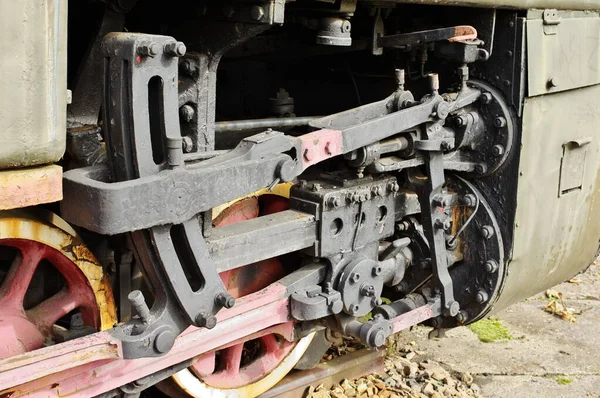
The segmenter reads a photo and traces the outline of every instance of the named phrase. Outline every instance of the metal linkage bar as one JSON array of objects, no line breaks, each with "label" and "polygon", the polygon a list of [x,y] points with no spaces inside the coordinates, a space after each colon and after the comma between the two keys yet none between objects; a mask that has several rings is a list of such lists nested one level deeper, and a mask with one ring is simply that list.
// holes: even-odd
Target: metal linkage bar
[{"label": "metal linkage bar", "polygon": [[477,33],[476,29],[470,26],[456,26],[454,27],[442,28],[423,31],[400,34],[384,36],[380,36],[378,39],[378,45],[381,47],[398,47],[408,45],[414,45],[446,40],[451,41],[459,41],[472,40],[477,38]]},{"label": "metal linkage bar", "polygon": [[172,349],[165,356],[153,358],[124,359],[121,341],[117,339],[108,331],[97,333],[61,344],[48,347],[0,361],[0,395],[20,395],[26,393],[31,396],[50,397],[68,396],[73,397],[89,397],[101,394],[197,356],[269,327],[290,321],[289,306],[289,296],[298,289],[306,285],[321,283],[325,276],[325,267],[321,264],[310,264],[262,290],[237,300],[235,307],[223,310],[217,315],[218,323],[214,329],[209,329],[190,327],[176,339]]},{"label": "metal linkage bar", "polygon": [[210,237],[207,242],[210,255],[217,265],[217,272],[221,272],[309,247],[313,245],[317,239],[317,223],[314,216],[291,210],[272,214],[222,227],[212,229]]}]

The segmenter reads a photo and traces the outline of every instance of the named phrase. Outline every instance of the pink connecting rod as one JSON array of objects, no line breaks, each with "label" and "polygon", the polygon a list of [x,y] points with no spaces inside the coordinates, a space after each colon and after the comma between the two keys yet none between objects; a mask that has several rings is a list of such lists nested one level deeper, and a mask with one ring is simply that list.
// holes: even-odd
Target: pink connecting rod
[{"label": "pink connecting rod", "polygon": [[110,333],[105,331],[57,345],[48,347],[0,361],[0,394],[14,398],[21,396],[48,397],[68,396],[73,397],[88,397],[100,394],[154,373],[160,370],[197,356],[274,325],[290,321],[287,295],[285,286],[276,283],[260,291],[240,299],[232,309],[220,311],[217,317],[219,322],[213,330],[190,327],[178,337],[172,350],[164,356],[157,358],[144,358],[128,360],[122,358],[120,341],[116,340]]}]

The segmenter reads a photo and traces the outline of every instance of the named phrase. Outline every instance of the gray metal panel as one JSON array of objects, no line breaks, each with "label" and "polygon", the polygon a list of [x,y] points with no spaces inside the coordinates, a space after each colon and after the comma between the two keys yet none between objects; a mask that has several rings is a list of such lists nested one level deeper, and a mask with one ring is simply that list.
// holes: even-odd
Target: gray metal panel
[{"label": "gray metal panel", "polygon": [[548,8],[574,10],[600,10],[600,0],[378,0],[378,3],[403,3],[431,5],[446,5],[472,7],[493,8],[533,9],[534,8],[541,9]]},{"label": "gray metal panel", "polygon": [[[527,99],[524,108],[523,132],[513,252],[504,289],[496,307],[500,308],[548,288],[567,279],[583,269],[593,261],[599,248],[600,232],[600,128],[600,112],[600,84],[591,87]],[[563,145],[568,142],[592,138],[585,146],[587,153],[583,174],[581,188],[572,190],[559,196],[557,189],[559,185]]]},{"label": "gray metal panel", "polygon": [[538,10],[529,13],[526,29],[527,34],[528,96],[535,96],[587,86],[600,83],[600,19],[597,12],[558,12],[559,21],[554,25],[544,21],[542,11]]}]

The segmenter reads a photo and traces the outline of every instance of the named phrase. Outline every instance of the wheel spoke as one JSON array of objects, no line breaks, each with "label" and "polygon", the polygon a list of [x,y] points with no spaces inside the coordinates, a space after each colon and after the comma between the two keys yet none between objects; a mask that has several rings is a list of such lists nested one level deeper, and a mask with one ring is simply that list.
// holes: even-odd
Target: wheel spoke
[{"label": "wheel spoke", "polygon": [[68,288],[63,288],[60,292],[39,304],[26,312],[28,318],[42,330],[48,330],[61,318],[76,308],[80,305],[80,297],[71,293]]},{"label": "wheel spoke", "polygon": [[260,341],[262,346],[263,346],[265,353],[271,353],[277,351],[280,347],[280,345],[276,338],[274,334],[270,334],[260,337]]},{"label": "wheel spoke", "polygon": [[33,245],[21,250],[21,252],[14,260],[4,280],[0,289],[0,300],[4,306],[9,300],[13,305],[17,304],[22,307],[25,294],[31,282],[33,276],[40,262],[45,257],[45,247],[41,246]]},{"label": "wheel spoke", "polygon": [[228,374],[232,376],[239,374],[242,355],[244,346],[244,342],[236,345],[229,347],[221,351],[221,360],[224,366],[224,371]]},{"label": "wheel spoke", "polygon": [[214,373],[215,369],[215,351],[208,353],[201,356],[191,364],[190,368],[197,376],[201,377],[205,377]]}]

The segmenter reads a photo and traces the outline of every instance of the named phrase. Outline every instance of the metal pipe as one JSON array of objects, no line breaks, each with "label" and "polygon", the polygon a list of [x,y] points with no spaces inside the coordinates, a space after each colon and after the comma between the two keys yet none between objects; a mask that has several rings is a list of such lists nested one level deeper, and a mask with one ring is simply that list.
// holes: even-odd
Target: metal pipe
[{"label": "metal pipe", "polygon": [[261,119],[256,119],[233,121],[227,121],[217,122],[215,125],[215,133],[224,132],[229,132],[265,128],[277,128],[299,126],[306,126],[312,120],[320,118],[322,116],[308,116],[306,117],[271,118]]}]

